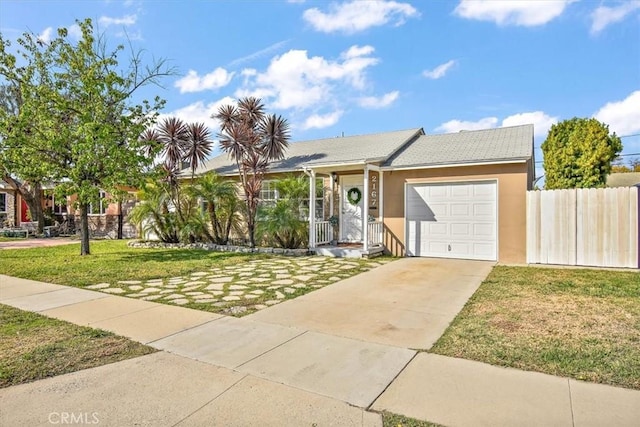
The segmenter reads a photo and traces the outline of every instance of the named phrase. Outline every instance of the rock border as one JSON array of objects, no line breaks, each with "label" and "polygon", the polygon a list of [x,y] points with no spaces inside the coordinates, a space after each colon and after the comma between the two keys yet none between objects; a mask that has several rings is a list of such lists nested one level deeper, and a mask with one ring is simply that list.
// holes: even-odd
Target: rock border
[{"label": "rock border", "polygon": [[181,243],[166,243],[158,241],[150,241],[132,240],[127,243],[127,246],[133,248],[151,248],[174,249],[197,249],[210,251],[223,252],[249,253],[268,254],[274,254],[298,257],[306,256],[310,254],[308,248],[296,249],[288,249],[268,247],[258,247],[252,248],[244,246],[226,245],[219,245],[211,243],[193,243],[189,244]]}]

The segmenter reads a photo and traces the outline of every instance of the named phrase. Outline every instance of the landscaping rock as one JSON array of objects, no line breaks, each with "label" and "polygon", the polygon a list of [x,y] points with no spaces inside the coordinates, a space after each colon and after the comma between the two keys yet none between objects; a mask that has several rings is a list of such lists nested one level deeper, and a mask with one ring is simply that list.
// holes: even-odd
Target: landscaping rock
[{"label": "landscaping rock", "polygon": [[183,305],[188,303],[189,301],[188,299],[180,298],[181,299],[177,299],[170,301],[174,304]]},{"label": "landscaping rock", "polygon": [[241,298],[238,296],[234,295],[230,295],[222,298],[223,301],[239,301]]},{"label": "landscaping rock", "polygon": [[98,284],[87,286],[87,289],[102,289],[110,287],[110,284],[108,283],[100,283]]},{"label": "landscaping rock", "polygon": [[112,294],[121,294],[126,292],[123,289],[119,288],[106,288],[101,290],[104,292]]}]

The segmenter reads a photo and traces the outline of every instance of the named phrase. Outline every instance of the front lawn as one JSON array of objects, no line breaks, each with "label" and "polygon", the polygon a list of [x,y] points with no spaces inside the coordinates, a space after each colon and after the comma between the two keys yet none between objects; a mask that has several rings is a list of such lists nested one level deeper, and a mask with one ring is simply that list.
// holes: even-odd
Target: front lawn
[{"label": "front lawn", "polygon": [[75,325],[4,305],[0,305],[0,388],[6,387],[115,362],[155,352],[155,349],[105,331]]},{"label": "front lawn", "polygon": [[447,330],[430,351],[434,353],[583,380],[631,388],[640,389],[640,274],[632,271],[616,271],[497,266],[466,305]]},{"label": "front lawn", "polygon": [[7,251],[0,252],[0,273],[30,279],[59,284],[81,287],[107,293],[230,315],[245,315],[296,297],[379,266],[393,259],[386,257],[369,260],[334,258],[312,256],[298,257],[236,254],[227,252],[220,253],[194,249],[152,249],[128,248],[125,241],[101,241],[92,243],[92,255],[80,258],[77,247],[65,246]]}]

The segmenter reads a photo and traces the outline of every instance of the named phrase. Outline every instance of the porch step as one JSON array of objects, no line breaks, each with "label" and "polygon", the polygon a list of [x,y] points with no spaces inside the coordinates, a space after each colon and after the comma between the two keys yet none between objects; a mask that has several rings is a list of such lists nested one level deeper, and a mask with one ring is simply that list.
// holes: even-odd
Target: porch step
[{"label": "porch step", "polygon": [[360,248],[355,248],[332,246],[321,246],[312,250],[317,255],[331,257],[356,258],[371,258],[377,256],[382,255],[384,248],[381,246],[373,247],[366,251]]}]

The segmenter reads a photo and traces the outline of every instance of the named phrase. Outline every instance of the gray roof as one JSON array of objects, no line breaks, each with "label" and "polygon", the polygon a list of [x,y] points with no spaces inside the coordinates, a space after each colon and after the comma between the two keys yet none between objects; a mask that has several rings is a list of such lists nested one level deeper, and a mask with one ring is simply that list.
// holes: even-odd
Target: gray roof
[{"label": "gray roof", "polygon": [[640,172],[629,172],[625,173],[613,173],[608,176],[606,183],[607,187],[628,187],[640,185]]},{"label": "gray roof", "polygon": [[[386,160],[406,144],[417,136],[423,134],[422,128],[416,128],[405,130],[364,135],[329,138],[291,143],[286,151],[286,159],[273,163],[269,168],[269,172],[285,172],[301,170],[303,166],[314,166],[347,163],[362,163],[372,161],[382,162]],[[196,170],[196,175],[214,170],[221,174],[236,174],[236,164],[224,153],[209,160],[201,167]]]},{"label": "gray roof", "polygon": [[533,154],[533,125],[526,125],[471,131],[462,131],[457,133],[432,135],[422,135],[387,161],[384,166],[393,168],[435,166],[440,165],[490,162],[524,160],[532,158]]}]

